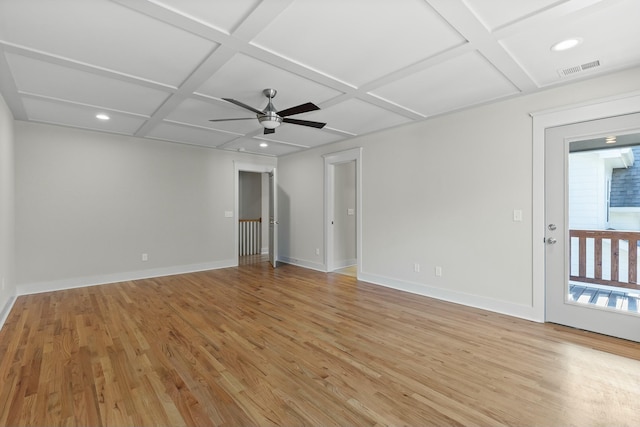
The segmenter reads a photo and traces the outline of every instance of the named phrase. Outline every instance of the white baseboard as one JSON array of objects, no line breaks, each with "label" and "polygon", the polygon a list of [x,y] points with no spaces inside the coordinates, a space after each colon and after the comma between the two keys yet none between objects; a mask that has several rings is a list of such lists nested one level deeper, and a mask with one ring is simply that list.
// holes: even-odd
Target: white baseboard
[{"label": "white baseboard", "polygon": [[95,276],[81,277],[42,282],[23,284],[17,286],[17,295],[24,295],[68,289],[112,283],[135,280],[189,273],[201,271],[232,267],[237,265],[236,260],[225,260],[215,262],[166,267],[152,269]]},{"label": "white baseboard", "polygon": [[1,330],[16,300],[16,296],[10,296],[6,302],[5,302],[4,306],[0,312],[0,328]]},{"label": "white baseboard", "polygon": [[[537,322],[545,322],[532,306],[522,305],[474,295],[448,290],[419,283],[408,282],[363,272],[359,274],[358,279],[369,283],[446,301],[512,316]],[[17,290],[17,295],[24,295],[104,284],[180,274],[231,267],[236,266],[235,260],[224,260],[217,262],[187,265],[105,275],[75,278],[18,285]],[[278,261],[326,273],[326,265],[319,263],[282,256]],[[0,313],[0,327],[3,325],[17,298],[11,296]]]},{"label": "white baseboard", "polygon": [[303,260],[280,256],[277,261],[306,268],[323,272],[326,272],[326,265],[324,264]]},{"label": "white baseboard", "polygon": [[333,269],[339,269],[352,266],[357,264],[357,259],[356,258],[352,259],[334,261]]},{"label": "white baseboard", "polygon": [[533,306],[522,305],[480,296],[468,294],[431,286],[419,283],[408,282],[363,272],[358,276],[358,280],[369,282],[378,285],[454,303],[481,309],[541,323],[545,320],[539,317],[538,312]]}]

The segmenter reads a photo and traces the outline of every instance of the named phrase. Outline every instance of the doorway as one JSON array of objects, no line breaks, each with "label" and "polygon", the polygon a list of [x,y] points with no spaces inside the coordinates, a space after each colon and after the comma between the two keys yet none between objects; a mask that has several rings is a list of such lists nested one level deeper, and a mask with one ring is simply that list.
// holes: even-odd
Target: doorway
[{"label": "doorway", "polygon": [[326,271],[331,272],[346,268],[347,274],[358,277],[362,270],[362,231],[361,204],[362,206],[361,176],[362,170],[361,147],[340,152],[324,155],[325,165],[325,259]]},{"label": "doorway", "polygon": [[239,241],[238,246],[239,264],[244,265],[269,261],[269,251],[270,242],[268,222],[270,215],[269,173],[239,171],[239,194],[238,225]]},{"label": "doorway", "polygon": [[[635,306],[640,296],[640,287],[637,283],[639,227],[635,230],[623,230],[626,220],[612,217],[611,192],[616,169],[629,169],[637,161],[640,169],[640,157],[635,162],[632,146],[640,143],[632,135],[640,133],[640,112],[547,128],[545,132],[545,238],[545,321],[556,323],[640,342],[640,314]],[[640,189],[630,186],[623,191],[637,193]]]},{"label": "doorway", "polygon": [[[254,190],[253,201],[261,207],[254,207],[251,212],[253,217],[260,211],[260,232],[253,231],[253,235],[259,242],[259,253],[256,259],[263,262],[263,255],[267,255],[268,260],[274,268],[278,266],[278,241],[277,190],[276,167],[267,165],[260,165],[234,162],[234,185],[236,221],[235,241],[236,265],[240,264],[240,256],[244,239],[241,229],[244,220],[241,216],[241,176],[252,176],[257,182],[259,175],[260,191]],[[263,253],[266,246],[267,254]],[[259,201],[254,199],[260,197]]]},{"label": "doorway", "polygon": [[333,223],[333,257],[332,264],[335,272],[348,275],[353,277],[357,277],[357,255],[356,244],[357,238],[355,209],[357,197],[356,186],[356,162],[353,160],[348,162],[334,165],[334,172]]}]

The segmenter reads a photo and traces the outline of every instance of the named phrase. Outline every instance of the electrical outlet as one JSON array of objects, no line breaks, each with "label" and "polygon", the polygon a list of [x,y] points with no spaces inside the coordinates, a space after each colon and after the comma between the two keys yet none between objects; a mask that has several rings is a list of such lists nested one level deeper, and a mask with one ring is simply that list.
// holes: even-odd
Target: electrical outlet
[{"label": "electrical outlet", "polygon": [[435,269],[435,276],[440,277],[442,276],[442,267],[438,266],[436,266]]},{"label": "electrical outlet", "polygon": [[418,263],[414,263],[414,272],[420,272],[420,264]]},{"label": "electrical outlet", "polygon": [[318,248],[315,249],[315,254],[318,255],[320,255],[320,249]]},{"label": "electrical outlet", "polygon": [[144,262],[148,261],[148,254],[146,253],[142,253],[141,256],[141,260]]}]

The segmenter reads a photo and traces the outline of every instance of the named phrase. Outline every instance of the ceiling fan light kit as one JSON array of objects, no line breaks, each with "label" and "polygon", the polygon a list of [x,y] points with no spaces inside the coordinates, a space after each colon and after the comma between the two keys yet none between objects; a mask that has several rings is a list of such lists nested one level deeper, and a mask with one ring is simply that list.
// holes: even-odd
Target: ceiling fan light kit
[{"label": "ceiling fan light kit", "polygon": [[[299,125],[321,129],[326,125],[326,123],[288,118],[288,116],[312,111],[319,110],[319,107],[310,102],[298,105],[278,112],[273,105],[272,100],[276,95],[278,91],[269,88],[263,90],[264,96],[268,98],[268,103],[264,110],[259,110],[234,99],[228,98],[222,98],[222,99],[255,113],[259,122],[264,129],[264,134],[270,134],[275,133],[275,129],[283,123]],[[231,118],[229,119],[211,119],[210,121],[214,122],[230,120],[246,120],[252,118]]]},{"label": "ceiling fan light kit", "polygon": [[261,125],[266,129],[274,129],[280,126],[282,122],[282,118],[275,113],[271,112],[267,112],[266,114],[257,116]]}]

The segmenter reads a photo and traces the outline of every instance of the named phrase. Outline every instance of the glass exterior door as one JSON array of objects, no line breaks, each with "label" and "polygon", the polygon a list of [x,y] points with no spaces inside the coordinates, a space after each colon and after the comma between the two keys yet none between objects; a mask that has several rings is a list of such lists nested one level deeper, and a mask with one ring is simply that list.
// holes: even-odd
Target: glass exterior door
[{"label": "glass exterior door", "polygon": [[[640,115],[634,114],[547,129],[545,141],[545,185],[546,247],[545,264],[546,320],[557,323],[632,340],[640,341],[640,314],[637,309],[640,302],[640,288],[638,284],[638,243],[640,239],[640,207],[626,206],[634,203],[634,197],[622,197],[628,194],[640,193],[640,122]],[[637,185],[633,177],[636,173],[638,178]]]}]

